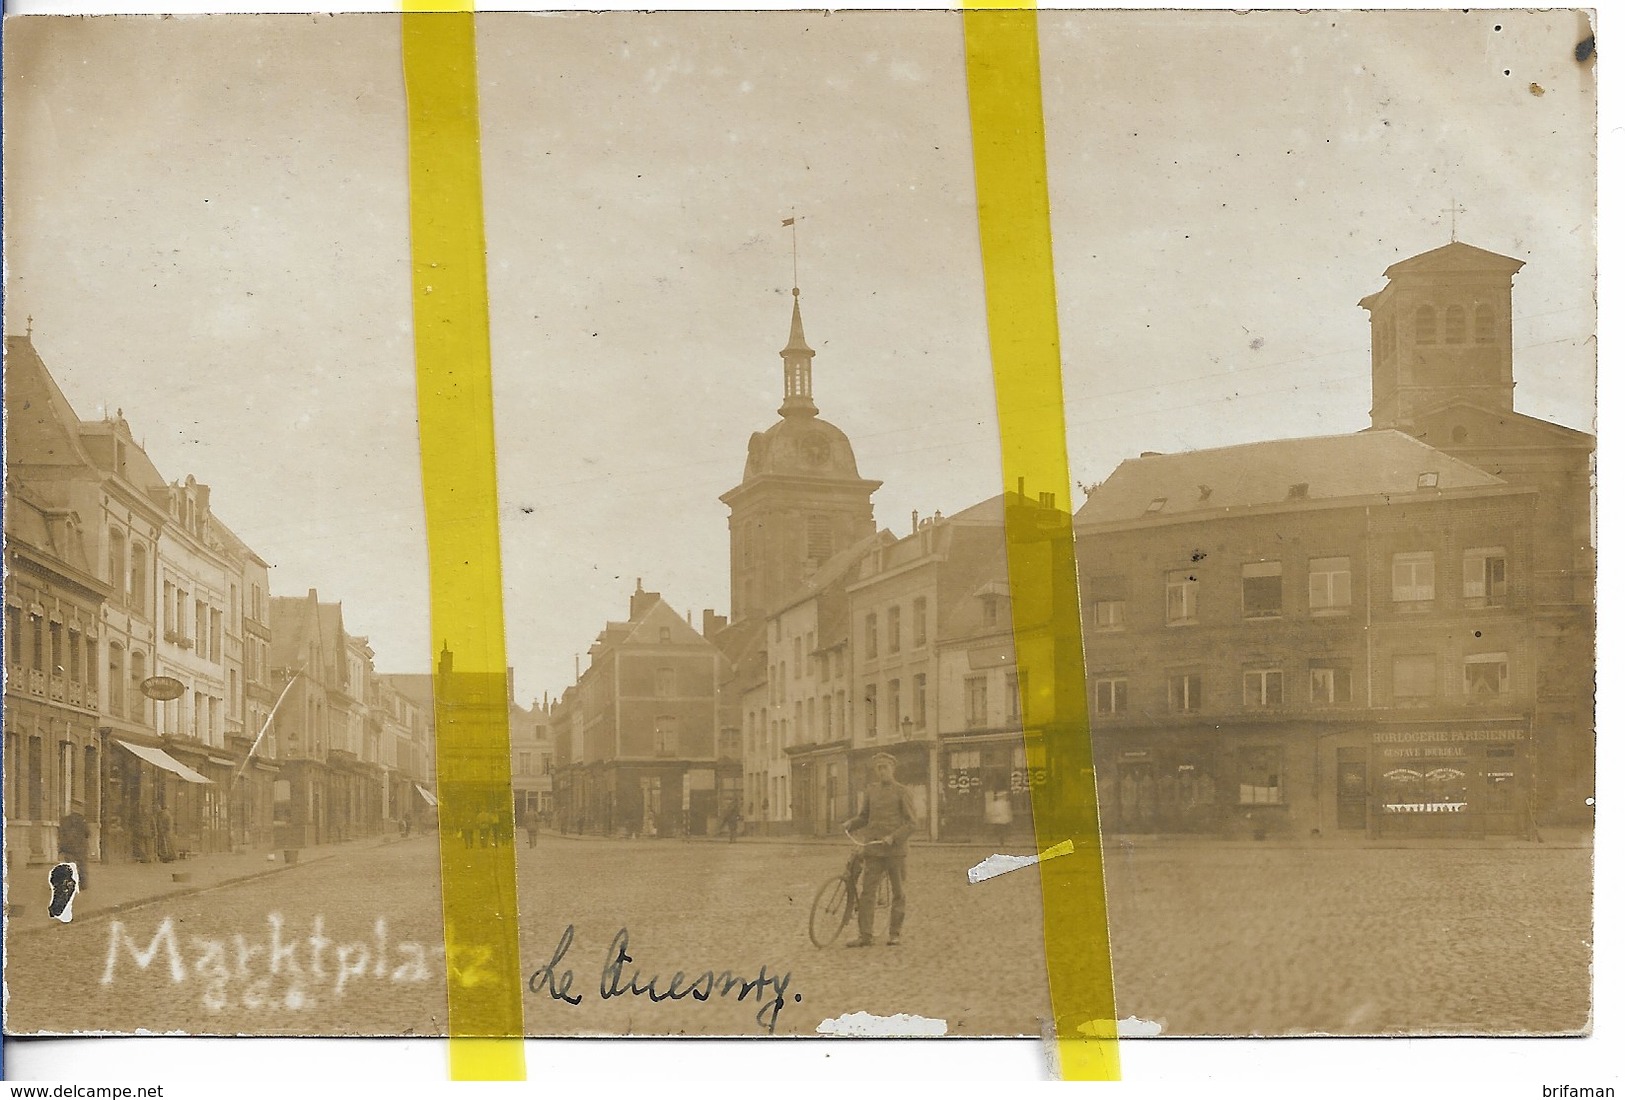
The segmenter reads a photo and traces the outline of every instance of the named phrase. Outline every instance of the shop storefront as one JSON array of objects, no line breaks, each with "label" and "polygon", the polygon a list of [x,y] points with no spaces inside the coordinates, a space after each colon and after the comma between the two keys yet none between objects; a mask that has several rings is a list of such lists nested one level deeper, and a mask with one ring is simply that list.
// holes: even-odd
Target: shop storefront
[{"label": "shop storefront", "polygon": [[987,839],[999,844],[1024,838],[1031,844],[1031,799],[1033,790],[1049,781],[1046,767],[1030,767],[1020,734],[1004,734],[993,737],[951,739],[944,742],[941,754],[940,837],[947,840]]},{"label": "shop storefront", "polygon": [[[1193,740],[1168,743],[1159,739],[1158,743],[1142,742],[1101,752],[1099,795],[1103,830],[1110,833],[1209,833],[1222,826],[1215,745]],[[1269,776],[1261,776],[1259,782],[1237,783],[1237,789],[1262,802],[1275,788]]]},{"label": "shop storefront", "polygon": [[[1523,726],[1499,728],[1476,726],[1378,730],[1371,736],[1370,827],[1373,834],[1387,837],[1525,835],[1530,831],[1533,778],[1527,731]],[[1343,775],[1351,789],[1353,778]]]},{"label": "shop storefront", "polygon": [[827,836],[839,835],[843,824],[855,813],[862,784],[854,785],[848,753],[849,741],[822,744],[815,747],[791,746],[786,751],[791,757],[792,791],[792,814],[798,835]]}]

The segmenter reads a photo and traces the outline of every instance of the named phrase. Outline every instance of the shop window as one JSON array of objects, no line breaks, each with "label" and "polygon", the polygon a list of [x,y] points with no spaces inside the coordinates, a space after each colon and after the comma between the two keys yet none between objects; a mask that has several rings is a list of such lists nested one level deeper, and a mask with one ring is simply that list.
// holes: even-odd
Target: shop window
[{"label": "shop window", "polygon": [[926,645],[928,638],[928,603],[926,597],[916,597],[912,605],[912,619],[914,646],[918,648]]},{"label": "shop window", "polygon": [[1417,308],[1415,315],[1415,343],[1419,345],[1430,345],[1437,342],[1437,316],[1433,307],[1424,305]]},{"label": "shop window", "polygon": [[1128,702],[1128,680],[1123,677],[1096,678],[1093,682],[1096,713],[1102,715],[1119,715],[1127,712]]},{"label": "shop window", "polygon": [[871,683],[865,686],[864,704],[865,708],[865,736],[870,739],[876,738],[878,731],[878,708],[877,685]]},{"label": "shop window", "polygon": [[1284,802],[1282,779],[1282,750],[1277,746],[1249,746],[1240,750],[1238,763],[1239,787],[1239,803],[1246,805],[1278,805]]},{"label": "shop window", "polygon": [[1322,616],[1348,614],[1351,604],[1351,580],[1350,559],[1345,557],[1310,558],[1309,565],[1309,605],[1311,615]]},{"label": "shop window", "polygon": [[1392,665],[1394,702],[1396,706],[1421,706],[1431,704],[1437,695],[1437,680],[1436,659],[1432,654],[1422,655],[1399,655],[1394,657]]},{"label": "shop window", "polygon": [[1465,307],[1458,305],[1449,305],[1445,312],[1445,343],[1450,344],[1460,344],[1466,342],[1467,334],[1467,323]]},{"label": "shop window", "polygon": [[985,676],[966,678],[965,685],[965,694],[966,728],[986,728],[988,721],[988,708],[987,681]]},{"label": "shop window", "polygon": [[1166,578],[1166,622],[1171,625],[1196,622],[1198,581],[1195,573],[1181,570],[1167,573]]},{"label": "shop window", "polygon": [[1126,601],[1119,599],[1097,600],[1093,602],[1093,617],[1095,628],[1102,630],[1120,630],[1125,627],[1126,617]]},{"label": "shop window", "polygon": [[1202,679],[1199,673],[1180,673],[1169,676],[1168,681],[1169,708],[1178,713],[1192,713],[1200,710],[1202,703]]},{"label": "shop window", "polygon": [[1270,707],[1282,705],[1284,673],[1279,669],[1260,669],[1256,670],[1245,670],[1243,674],[1243,702],[1246,707]]},{"label": "shop window", "polygon": [[878,655],[878,615],[870,612],[865,619],[865,655],[867,659],[874,660]]},{"label": "shop window", "polygon": [[1464,689],[1469,702],[1479,702],[1498,699],[1509,690],[1508,662],[1506,653],[1487,653],[1467,656],[1464,663]]},{"label": "shop window", "polygon": [[1474,342],[1481,344],[1493,343],[1495,339],[1495,310],[1493,306],[1487,303],[1482,303],[1475,306],[1474,319]]},{"label": "shop window", "polygon": [[1282,579],[1282,567],[1279,561],[1242,564],[1243,603],[1244,617],[1249,619],[1276,618],[1281,617],[1283,602]]},{"label": "shop window", "polygon": [[1392,599],[1397,604],[1411,604],[1410,608],[1400,606],[1399,610],[1420,610],[1422,605],[1434,599],[1434,556],[1432,552],[1395,553],[1392,560]]},{"label": "shop window", "polygon": [[1504,606],[1507,601],[1508,590],[1507,577],[1507,556],[1503,547],[1469,549],[1464,555],[1463,570],[1463,594],[1470,606]]},{"label": "shop window", "polygon": [[1310,680],[1310,700],[1313,705],[1334,705],[1352,702],[1352,674],[1350,666],[1338,664],[1311,665],[1309,672]]}]

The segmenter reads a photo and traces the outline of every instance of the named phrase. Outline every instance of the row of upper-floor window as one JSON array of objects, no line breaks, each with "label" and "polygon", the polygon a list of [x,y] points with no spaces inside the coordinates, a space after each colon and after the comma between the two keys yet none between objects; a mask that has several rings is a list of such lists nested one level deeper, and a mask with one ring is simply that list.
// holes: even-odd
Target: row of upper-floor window
[{"label": "row of upper-floor window", "polygon": [[[127,535],[121,527],[111,527],[108,536],[107,579],[113,590],[111,597],[115,604],[129,607],[144,615],[148,610],[149,557],[148,543],[133,535]],[[248,602],[245,608],[242,603],[242,589],[237,583],[228,585],[230,619],[234,632],[243,615],[257,622],[268,622],[267,596],[261,585],[255,583],[248,585]],[[165,606],[162,611],[166,621],[166,629],[185,633],[184,610],[180,621],[171,621],[173,610],[169,605],[171,584],[166,582]]]},{"label": "row of upper-floor window", "polygon": [[234,690],[228,699],[209,692],[195,691],[157,704],[157,728],[159,733],[170,736],[191,738],[213,745],[224,745],[225,713],[228,706],[235,719],[238,705]]},{"label": "row of upper-floor window", "polygon": [[[1356,684],[1352,660],[1325,659],[1310,661],[1306,667],[1291,669],[1281,665],[1250,667],[1239,671],[1239,704],[1246,709],[1337,706],[1356,702]],[[1203,692],[1207,673],[1182,668],[1154,678],[1111,672],[1089,677],[1088,690],[1095,714],[1107,717],[1151,710],[1159,697],[1169,713],[1197,713],[1213,707],[1215,700]],[[1437,701],[1442,693],[1441,667],[1446,660],[1433,653],[1395,654],[1391,659],[1387,698],[1396,706],[1425,706]],[[1508,653],[1499,651],[1466,655],[1459,662],[1459,692],[1470,704],[1501,700],[1513,692]]]},{"label": "row of upper-floor window", "polygon": [[[1484,607],[1505,606],[1509,597],[1509,560],[1505,547],[1476,547],[1463,553],[1460,594],[1467,606]],[[1397,611],[1427,611],[1439,593],[1436,554],[1431,551],[1395,553],[1390,560],[1388,595]],[[1305,596],[1310,616],[1346,615],[1351,611],[1353,590],[1351,560],[1347,557],[1309,558]],[[1282,618],[1287,609],[1281,560],[1243,563],[1240,568],[1242,619]],[[1167,571],[1164,575],[1164,622],[1171,626],[1198,622],[1202,566]],[[1091,624],[1100,631],[1126,628],[1129,606],[1122,577],[1100,577],[1092,580]]]},{"label": "row of upper-floor window", "polygon": [[768,663],[768,689],[770,702],[777,704],[786,703],[793,684],[805,680],[826,684],[833,679],[844,678],[845,670],[837,655],[827,652],[815,652],[814,635],[809,632],[793,636],[790,645],[791,657]]},{"label": "row of upper-floor window", "polygon": [[162,628],[165,641],[188,649],[195,648],[199,657],[217,664],[224,663],[224,611],[207,600],[169,580],[163,582]]},{"label": "row of upper-floor window", "polygon": [[[1497,314],[1495,307],[1488,303],[1477,303],[1470,310],[1463,304],[1448,304],[1441,309],[1431,304],[1418,305],[1412,314],[1414,343],[1418,345],[1492,344],[1498,337]],[[1379,357],[1392,357],[1397,352],[1397,332],[1392,318],[1377,323],[1374,332],[1374,340]]]},{"label": "row of upper-floor window", "polygon": [[[927,645],[930,637],[929,622],[929,599],[921,595],[913,599],[910,605],[908,628],[905,633],[902,604],[894,604],[885,609],[884,653],[895,654],[903,651],[906,638],[911,648],[921,648]],[[864,618],[864,642],[863,655],[865,660],[874,660],[880,656],[882,639],[880,615],[879,611],[869,611]]]}]

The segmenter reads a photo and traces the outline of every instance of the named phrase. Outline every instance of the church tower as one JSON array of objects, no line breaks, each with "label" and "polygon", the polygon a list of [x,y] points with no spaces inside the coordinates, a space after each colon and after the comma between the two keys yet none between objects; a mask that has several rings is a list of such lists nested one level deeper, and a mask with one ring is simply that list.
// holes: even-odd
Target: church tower
[{"label": "church tower", "polygon": [[1454,241],[1392,265],[1386,270],[1387,286],[1358,303],[1370,313],[1372,345],[1372,427],[1413,431],[1420,414],[1445,403],[1463,401],[1490,412],[1513,411],[1513,379],[1511,305],[1512,279],[1524,262]]},{"label": "church tower", "polygon": [[797,287],[794,291],[789,339],[782,352],[784,388],[778,422],[751,437],[742,482],[719,498],[730,508],[731,616],[736,623],[779,607],[830,557],[876,531],[871,496],[882,483],[860,477],[849,438],[838,428],[819,417],[812,390],[812,360],[816,353],[805,340]]}]

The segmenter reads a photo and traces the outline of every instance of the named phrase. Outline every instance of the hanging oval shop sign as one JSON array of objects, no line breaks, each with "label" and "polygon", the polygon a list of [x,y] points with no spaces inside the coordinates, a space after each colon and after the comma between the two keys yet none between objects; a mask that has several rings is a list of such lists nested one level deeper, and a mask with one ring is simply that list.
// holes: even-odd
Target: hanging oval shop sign
[{"label": "hanging oval shop sign", "polygon": [[180,698],[185,692],[185,686],[183,682],[173,677],[165,676],[154,676],[141,681],[140,691],[148,698],[159,701],[168,701]]}]

